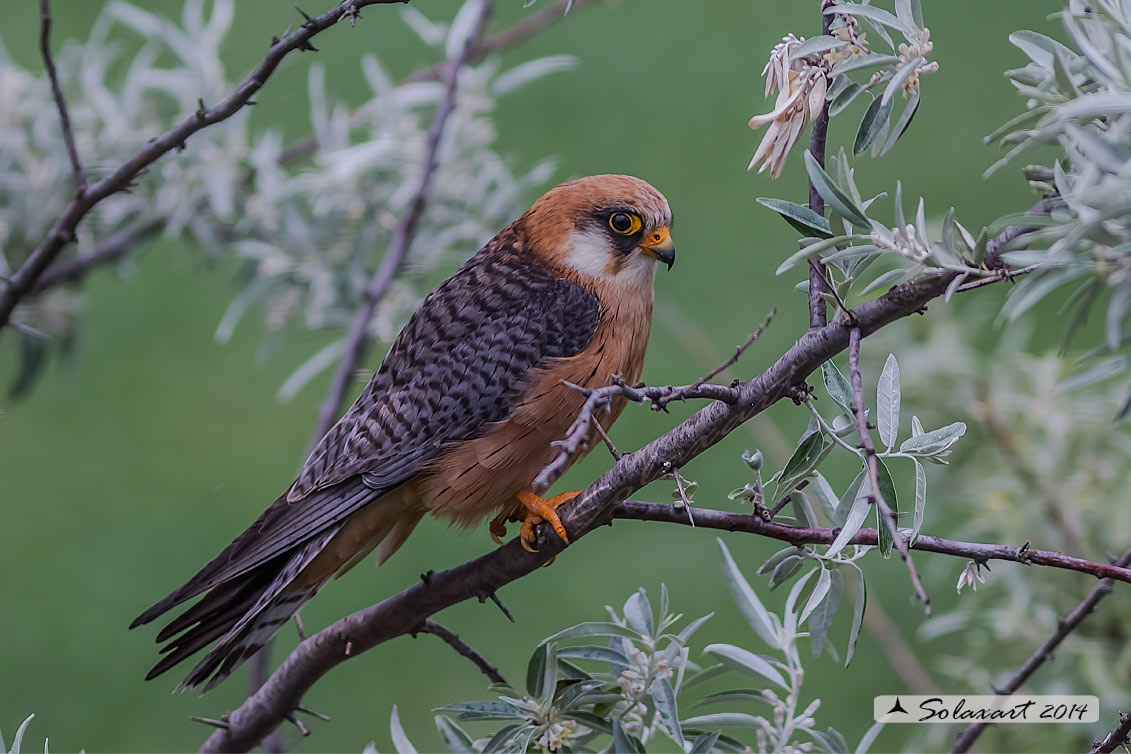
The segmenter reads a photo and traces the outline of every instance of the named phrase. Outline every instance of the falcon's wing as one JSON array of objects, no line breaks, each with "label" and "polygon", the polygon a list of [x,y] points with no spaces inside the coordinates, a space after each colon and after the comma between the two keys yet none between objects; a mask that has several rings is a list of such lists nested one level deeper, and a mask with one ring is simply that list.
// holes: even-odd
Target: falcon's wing
[{"label": "falcon's wing", "polygon": [[533,257],[514,253],[502,234],[423,300],[394,343],[379,370],[351,408],[317,445],[291,489],[277,500],[253,524],[189,582],[141,616],[135,623],[146,622],[174,605],[267,561],[348,516],[381,494],[408,479],[448,443],[474,438],[488,424],[505,419],[533,372],[552,358],[574,356],[590,342],[600,317],[597,297],[580,285],[560,278]]}]

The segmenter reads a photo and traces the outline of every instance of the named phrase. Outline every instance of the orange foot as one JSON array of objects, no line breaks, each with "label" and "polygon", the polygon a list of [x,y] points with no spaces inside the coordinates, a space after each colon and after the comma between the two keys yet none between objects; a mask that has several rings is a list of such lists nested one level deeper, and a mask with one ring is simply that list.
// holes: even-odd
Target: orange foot
[{"label": "orange foot", "polygon": [[515,496],[526,509],[527,513],[520,531],[520,538],[522,546],[530,552],[536,552],[532,545],[537,541],[534,527],[543,521],[549,521],[558,535],[567,546],[569,541],[565,528],[556,512],[556,508],[577,496],[581,490],[558,494],[551,498],[542,498],[530,492],[518,492]]},{"label": "orange foot", "polygon": [[502,546],[504,543],[503,539],[507,533],[507,522],[522,520],[505,510],[489,522],[489,531],[491,538],[496,545]]}]

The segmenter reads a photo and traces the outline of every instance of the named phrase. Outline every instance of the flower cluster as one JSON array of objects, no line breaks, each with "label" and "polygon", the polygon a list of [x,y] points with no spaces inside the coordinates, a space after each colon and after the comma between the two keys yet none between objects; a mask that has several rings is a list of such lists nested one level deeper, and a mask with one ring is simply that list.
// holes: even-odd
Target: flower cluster
[{"label": "flower cluster", "polygon": [[807,123],[811,122],[823,109],[828,84],[826,59],[815,63],[806,56],[790,61],[791,55],[803,42],[791,34],[774,47],[763,73],[766,78],[766,95],[778,90],[774,108],[770,112],[752,117],[748,124],[754,129],[770,124],[748,168],[751,170],[760,163],[759,173],[769,169],[772,177],[776,178],[781,175],[789,153]]}]

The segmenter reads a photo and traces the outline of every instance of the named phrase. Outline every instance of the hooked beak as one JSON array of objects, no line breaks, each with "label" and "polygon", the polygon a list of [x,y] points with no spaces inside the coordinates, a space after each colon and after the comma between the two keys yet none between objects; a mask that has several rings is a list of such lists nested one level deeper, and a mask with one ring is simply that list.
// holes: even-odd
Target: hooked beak
[{"label": "hooked beak", "polygon": [[674,264],[675,258],[675,248],[668,226],[662,226],[650,234],[645,242],[641,243],[640,247],[644,253],[665,264],[670,270]]}]

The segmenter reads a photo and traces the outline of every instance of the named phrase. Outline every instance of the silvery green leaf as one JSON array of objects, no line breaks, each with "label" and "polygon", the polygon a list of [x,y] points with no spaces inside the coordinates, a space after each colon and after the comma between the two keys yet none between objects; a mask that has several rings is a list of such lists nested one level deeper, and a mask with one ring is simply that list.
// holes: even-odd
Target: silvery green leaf
[{"label": "silvery green leaf", "polygon": [[1131,285],[1125,284],[1116,287],[1110,299],[1105,318],[1105,338],[1108,347],[1113,350],[1118,349],[1123,339],[1123,325],[1131,309]]},{"label": "silvery green leaf", "polygon": [[279,402],[286,403],[293,399],[298,392],[317,376],[338,362],[345,350],[345,340],[336,340],[318,351],[295,370],[290,375],[277,391],[276,397]]},{"label": "silvery green leaf", "polygon": [[539,58],[522,63],[498,75],[492,83],[492,88],[496,96],[504,96],[532,82],[554,73],[571,69],[577,65],[577,58],[567,55],[557,55]]},{"label": "silvery green leaf", "polygon": [[706,728],[733,727],[761,728],[761,725],[756,717],[745,713],[716,713],[689,718],[682,721],[683,727]]},{"label": "silvery green leaf", "polygon": [[875,6],[844,3],[834,5],[825,9],[824,14],[846,14],[867,19],[897,30],[907,36],[914,36],[916,32],[914,27],[901,21],[889,12]]},{"label": "silvery green leaf", "polygon": [[828,633],[837,612],[843,591],[843,575],[840,568],[833,567],[827,571],[830,575],[830,584],[826,595],[812,611],[809,617],[810,646],[813,657],[818,658],[826,644]]},{"label": "silvery green leaf", "polygon": [[409,28],[428,46],[436,46],[444,42],[446,34],[445,26],[433,22],[414,6],[407,5],[398,9],[402,19]]},{"label": "silvery green leaf", "polygon": [[715,614],[712,612],[693,621],[683,628],[678,635],[678,641],[681,645],[686,644],[693,634],[708,620]]},{"label": "silvery green leaf", "polygon": [[827,558],[831,558],[841,551],[859,531],[867,517],[871,507],[870,500],[870,483],[862,472],[853,483],[857,486],[853,501],[847,513],[841,530],[823,555]]},{"label": "silvery green leaf", "polygon": [[781,263],[775,272],[775,275],[780,275],[797,265],[797,264],[846,242],[857,240],[868,240],[869,236],[855,235],[844,235],[821,239],[802,239],[808,242],[798,251]]},{"label": "silvery green leaf", "polygon": [[739,570],[730,553],[721,539],[717,539],[723,558],[723,576],[740,609],[755,632],[771,647],[780,649],[782,645],[767,611]]},{"label": "silvery green leaf", "polygon": [[686,749],[686,744],[678,715],[676,696],[671,684],[667,679],[659,678],[653,682],[651,689],[652,697],[661,721],[668,734],[681,749]]},{"label": "silvery green leaf", "polygon": [[639,639],[639,634],[632,629],[609,622],[584,622],[558,632],[542,640],[541,644],[557,641],[592,636],[606,636]]},{"label": "silvery green leaf", "polygon": [[904,85],[911,75],[919,66],[921,62],[921,58],[914,58],[899,68],[889,81],[882,95],[882,99],[886,105],[891,106],[894,96]]},{"label": "silvery green leaf", "polygon": [[[889,470],[882,459],[877,458],[877,475],[880,487],[879,491],[891,512],[894,520],[898,521],[898,505],[897,492]],[[885,558],[890,557],[894,542],[890,531],[886,523],[880,506],[876,504],[878,544],[881,555]]]},{"label": "silvery green leaf", "polygon": [[1061,392],[1067,392],[1081,389],[1121,374],[1131,368],[1131,357],[1124,355],[1118,355],[1102,361],[1090,368],[1063,381],[1057,385],[1057,390]]},{"label": "silvery green leaf", "polygon": [[889,99],[875,98],[865,113],[858,129],[853,147],[853,154],[858,156],[869,148],[886,125],[893,107],[893,102]]},{"label": "silvery green leaf", "polygon": [[853,396],[851,387],[848,381],[832,361],[826,361],[821,365],[822,376],[825,387],[830,397],[848,414],[853,414]]},{"label": "silvery green leaf", "polygon": [[717,731],[706,732],[697,738],[688,754],[708,754],[713,751],[721,733]]},{"label": "silvery green leaf", "polygon": [[1076,56],[1071,50],[1061,43],[1042,34],[1029,30],[1020,30],[1010,34],[1008,40],[1040,66],[1052,69],[1054,52],[1058,50],[1067,55]]},{"label": "silvery green leaf", "polygon": [[[787,689],[789,686],[779,671],[764,658],[749,651],[729,644],[711,644],[704,648],[703,652],[717,658],[732,669],[750,672]],[[690,725],[685,721],[684,726]]]},{"label": "silvery green leaf", "polygon": [[832,36],[820,35],[807,39],[791,51],[788,60],[793,61],[817,53],[821,53],[844,46],[848,43]]},{"label": "silvery green leaf", "polygon": [[495,733],[483,748],[483,754],[495,754],[501,750],[503,746],[509,742],[517,731],[522,727],[518,724],[511,724],[504,727]]},{"label": "silvery green leaf", "polygon": [[909,438],[903,442],[899,448],[900,452],[922,456],[934,455],[947,450],[964,435],[967,427],[964,422],[956,422],[937,429]]},{"label": "silvery green leaf", "polygon": [[640,588],[630,596],[623,606],[623,614],[630,627],[643,636],[652,636],[654,632],[652,609],[643,588]]},{"label": "silvery green leaf", "polygon": [[798,548],[794,546],[789,546],[778,551],[769,558],[757,569],[756,573],[760,575],[770,572],[783,560],[790,555],[794,555],[798,552]]},{"label": "silvery green leaf", "polygon": [[458,717],[462,719],[487,720],[524,719],[525,715],[524,710],[511,703],[503,701],[480,701],[451,704],[436,708],[440,711],[451,711],[460,713]]},{"label": "silvery green leaf", "polygon": [[784,467],[775,485],[773,494],[769,496],[768,500],[777,501],[790,492],[817,467],[831,449],[833,442],[819,432],[814,432],[804,439]]},{"label": "silvery green leaf", "polygon": [[818,525],[813,509],[804,492],[799,490],[794,490],[790,495],[791,502],[795,516],[799,523],[809,528],[816,528]]},{"label": "silvery green leaf", "polygon": [[818,214],[808,207],[784,200],[770,197],[759,197],[755,200],[760,204],[776,212],[792,226],[804,235],[814,234],[822,238],[827,238],[833,236],[827,219]]},{"label": "silvery green leaf", "polygon": [[924,517],[926,498],[926,475],[924,467],[917,459],[913,459],[915,470],[915,500],[910,544],[914,544],[920,532],[923,523]]},{"label": "silvery green leaf", "polygon": [[437,715],[434,719],[438,731],[453,754],[477,754],[473,741],[467,733],[456,723],[447,716]]},{"label": "silvery green leaf", "polygon": [[880,438],[888,450],[892,448],[897,438],[900,420],[901,389],[898,363],[893,354],[889,354],[879,379],[877,390],[877,425]]},{"label": "silvery green leaf", "polygon": [[944,295],[944,302],[949,303],[953,296],[966,281],[968,277],[968,273],[962,273],[954,278],[948,285]]},{"label": "silvery green leaf", "polygon": [[826,264],[878,254],[880,251],[879,247],[872,245],[853,245],[821,257]]},{"label": "silvery green leaf", "polygon": [[1073,123],[1064,123],[1064,132],[1072,141],[1075,148],[1090,160],[1092,164],[1108,173],[1117,174],[1119,170],[1131,157],[1131,152],[1124,148],[1104,138],[1096,131],[1091,128],[1081,127]]},{"label": "silvery green leaf", "polygon": [[867,90],[866,88],[853,82],[848,84],[834,96],[830,97],[830,106],[829,113],[831,117],[837,116],[849,106],[862,93]]},{"label": "silvery green leaf", "polygon": [[885,140],[878,150],[877,156],[881,156],[890,151],[906,131],[914,117],[920,104],[921,92],[917,88],[912,94],[899,117],[892,126]]},{"label": "silvery green leaf", "polygon": [[912,433],[912,437],[916,437],[920,435],[924,434],[924,431],[922,423],[916,415],[913,415],[911,422]]},{"label": "silvery green leaf", "polygon": [[591,660],[613,664],[628,665],[629,661],[623,653],[615,649],[593,645],[562,647],[556,652],[559,658]]},{"label": "silvery green leaf", "polygon": [[889,55],[874,53],[867,53],[869,54],[857,56],[836,65],[830,72],[829,76],[836,76],[858,70],[887,65],[900,62],[901,58],[895,55]]},{"label": "silvery green leaf", "polygon": [[445,42],[445,55],[450,60],[456,58],[462,48],[469,42],[472,35],[485,0],[465,0],[457,12],[450,25]]},{"label": "silvery green leaf", "polygon": [[882,730],[886,723],[882,722],[875,722],[864,734],[855,750],[855,754],[867,754],[871,746]]},{"label": "silvery green leaf", "polygon": [[839,500],[825,477],[819,472],[815,472],[810,482],[810,487],[814,492],[826,518],[833,527],[837,527],[841,525],[842,512],[838,511]]},{"label": "silvery green leaf", "polygon": [[768,583],[769,589],[772,591],[782,584],[786,582],[796,574],[804,564],[804,558],[795,554],[787,557],[775,565]]},{"label": "silvery green leaf", "polygon": [[417,754],[417,750],[407,737],[400,723],[397,709],[397,705],[393,704],[390,722],[390,731],[394,747],[398,754]]},{"label": "silvery green leaf", "polygon": [[643,751],[639,741],[633,736],[624,731],[620,717],[615,717],[612,722],[613,730],[613,750],[621,754],[638,754]]},{"label": "silvery green leaf", "polygon": [[801,624],[805,622],[816,607],[827,595],[831,586],[831,573],[829,569],[823,567],[819,569],[818,578],[815,587],[799,617],[798,623]]},{"label": "silvery green leaf", "polygon": [[866,607],[867,596],[865,579],[862,571],[854,562],[851,566],[856,579],[856,591],[852,622],[848,639],[845,661],[845,668],[849,665],[854,654],[855,646],[861,629]]},{"label": "silvery green leaf", "polygon": [[801,595],[807,586],[812,576],[821,569],[819,567],[811,569],[796,581],[790,591],[783,610],[783,631],[786,639],[783,643],[788,646],[797,635],[799,624],[799,610],[797,604]]},{"label": "silvery green leaf", "polygon": [[810,181],[829,207],[860,228],[870,228],[869,222],[862,209],[857,206],[853,199],[832,180],[810,152],[807,149],[804,153],[804,161]]},{"label": "silvery green leaf", "polygon": [[869,283],[860,293],[861,297],[871,292],[887,285],[895,285],[903,282],[914,275],[914,271],[902,268],[898,268],[885,272]]}]

